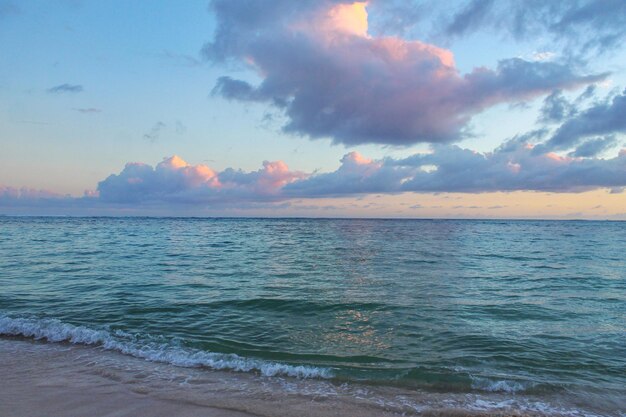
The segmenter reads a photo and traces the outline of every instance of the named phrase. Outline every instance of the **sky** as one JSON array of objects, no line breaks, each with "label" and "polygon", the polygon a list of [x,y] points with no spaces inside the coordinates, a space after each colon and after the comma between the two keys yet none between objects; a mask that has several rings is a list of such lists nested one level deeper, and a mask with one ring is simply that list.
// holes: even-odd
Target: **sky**
[{"label": "sky", "polygon": [[626,23],[626,3],[622,0],[513,1],[479,0],[371,0],[367,2],[335,0],[92,1],[82,0],[0,0],[0,215],[40,215],[272,216],[445,218],[541,218],[626,220]]}]

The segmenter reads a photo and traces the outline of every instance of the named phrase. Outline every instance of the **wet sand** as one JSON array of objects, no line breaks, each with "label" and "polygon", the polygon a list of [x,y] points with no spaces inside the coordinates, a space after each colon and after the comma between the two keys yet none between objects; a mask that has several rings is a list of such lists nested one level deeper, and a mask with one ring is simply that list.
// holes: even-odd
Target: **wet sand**
[{"label": "wet sand", "polygon": [[[154,363],[95,348],[63,344],[49,344],[17,339],[0,339],[0,415],[4,417],[19,416],[40,417],[63,416],[147,416],[196,416],[219,417],[278,416],[393,416],[399,414],[381,409],[370,409],[370,405],[349,404],[329,398],[325,393],[316,393],[280,380],[273,381],[255,375],[186,368]],[[294,381],[297,385],[305,381]]]},{"label": "wet sand", "polygon": [[110,369],[90,360],[88,355],[79,348],[64,346],[42,345],[26,341],[2,340],[0,344],[0,415],[5,416],[148,416],[189,416],[246,417],[253,414],[199,404],[195,404],[184,399],[168,398],[150,394],[149,390],[132,380],[125,380],[118,370]]},{"label": "wet sand", "polygon": [[166,364],[154,363],[93,347],[67,344],[43,343],[25,339],[0,338],[0,416],[6,417],[125,416],[145,417],[174,416],[240,417],[257,416],[314,417],[328,416],[381,417],[406,415],[449,416],[561,415],[552,411],[528,408],[526,403],[517,404],[505,395],[494,395],[486,398],[463,394],[435,394],[381,387],[368,387],[323,381],[259,376],[253,374],[226,372],[194,368],[182,368]]}]

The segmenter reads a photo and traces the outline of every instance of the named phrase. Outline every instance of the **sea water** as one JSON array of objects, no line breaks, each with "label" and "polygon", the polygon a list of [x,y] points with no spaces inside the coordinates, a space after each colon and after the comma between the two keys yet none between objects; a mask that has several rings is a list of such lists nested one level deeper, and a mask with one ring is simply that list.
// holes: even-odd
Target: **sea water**
[{"label": "sea water", "polygon": [[626,222],[322,219],[93,218],[0,217],[0,335],[32,338],[47,342],[81,344],[175,366],[243,372],[269,377],[320,380],[338,386],[412,390],[437,395],[502,393],[512,398],[566,398],[574,413],[584,409],[586,414],[626,416]]}]

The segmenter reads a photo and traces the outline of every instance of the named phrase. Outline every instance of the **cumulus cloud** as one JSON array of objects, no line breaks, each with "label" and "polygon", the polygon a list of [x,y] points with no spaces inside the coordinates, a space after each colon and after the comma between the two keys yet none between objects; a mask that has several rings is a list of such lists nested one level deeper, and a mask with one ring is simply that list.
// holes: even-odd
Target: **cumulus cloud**
[{"label": "cumulus cloud", "polygon": [[359,193],[436,192],[455,192],[474,193],[504,191],[520,191],[581,192],[599,188],[619,187],[626,184],[626,151],[611,159],[577,158],[562,156],[552,153],[536,155],[533,151],[533,145],[515,139],[492,152],[480,153],[452,145],[440,145],[435,147],[431,153],[419,154],[403,159],[368,160],[356,153],[347,154],[339,169],[331,173],[319,174],[285,186],[284,194],[295,196],[337,196]]},{"label": "cumulus cloud", "polygon": [[489,153],[479,153],[453,146],[438,150],[430,154],[407,159],[399,164],[431,164],[438,168],[430,172],[419,172],[410,180],[403,183],[403,191],[447,191],[470,192],[511,191],[523,190],[561,192],[581,192],[598,188],[611,187],[626,183],[626,154],[622,153],[611,159],[573,158],[550,153],[536,155],[532,150],[533,144],[519,142],[511,146],[506,146]]},{"label": "cumulus cloud", "polygon": [[139,205],[156,203],[196,205],[234,205],[252,202],[274,202],[297,198],[336,197],[407,192],[427,193],[450,192],[475,193],[505,191],[581,192],[599,188],[620,189],[626,185],[626,149],[611,159],[585,158],[574,156],[561,156],[554,153],[536,154],[531,143],[525,141],[530,135],[515,137],[493,152],[481,153],[451,145],[437,145],[428,153],[416,154],[408,158],[372,160],[354,151],[344,156],[338,169],[332,172],[307,174],[290,170],[283,161],[265,162],[260,170],[249,172],[229,168],[218,172],[203,164],[191,165],[176,156],[165,159],[154,167],[139,163],[130,163],[118,174],[114,174],[98,184],[98,200],[103,203]]},{"label": "cumulus cloud", "polygon": [[466,74],[458,72],[451,51],[424,42],[393,37],[374,37],[368,31],[368,16],[365,2],[349,2],[325,0],[314,2],[274,2],[270,4],[251,1],[216,0],[211,4],[217,16],[218,26],[214,40],[203,47],[203,55],[216,63],[231,60],[247,64],[255,70],[261,81],[256,85],[248,81],[224,76],[219,79],[212,92],[227,99],[268,103],[283,111],[287,118],[283,131],[315,138],[332,138],[334,142],[349,145],[368,143],[408,145],[420,142],[445,143],[460,139],[466,126],[474,115],[498,103],[526,100],[559,89],[572,88],[602,80],[607,74],[582,76],[574,72],[570,66],[552,62],[527,61],[517,58],[502,60],[495,69],[480,67]]},{"label": "cumulus cloud", "polygon": [[341,160],[341,165],[336,171],[329,173],[321,173],[286,186],[284,191],[288,195],[316,197],[323,196],[336,196],[384,192],[401,192],[400,183],[404,177],[403,170],[385,165],[383,161],[376,161],[366,158],[357,152],[352,152],[345,155]]},{"label": "cumulus cloud", "polygon": [[253,172],[246,172],[229,168],[219,173],[204,164],[190,165],[176,155],[165,159],[154,167],[140,163],[130,163],[118,174],[114,174],[99,183],[97,189],[102,202],[120,203],[168,202],[173,203],[222,203],[234,201],[254,201],[273,200],[278,196],[282,187],[291,182],[304,177],[303,173],[289,170],[286,164],[280,161],[273,162],[265,161],[262,168]]},{"label": "cumulus cloud", "polygon": [[71,93],[79,93],[83,91],[83,86],[81,85],[74,85],[65,83],[60,85],[55,86],[48,89],[47,92],[52,94]]},{"label": "cumulus cloud", "polygon": [[479,153],[453,145],[437,145],[428,153],[423,153],[400,159],[387,158],[379,160],[369,159],[354,151],[344,156],[338,169],[332,172],[308,174],[291,170],[283,161],[265,162],[259,170],[250,172],[229,168],[219,172],[203,164],[191,165],[177,156],[166,158],[154,167],[140,163],[129,163],[117,174],[113,174],[99,183],[96,190],[78,198],[37,190],[0,187],[0,207],[14,209],[22,207],[56,209],[59,214],[76,210],[115,213],[154,208],[241,208],[288,202],[294,199],[306,198],[362,196],[368,194],[380,195],[410,192],[423,193],[457,192],[468,193],[515,191],[579,192],[608,187],[613,192],[621,192],[626,186],[626,148],[611,159],[584,158],[547,153],[538,155],[533,152],[533,145],[523,140],[521,135],[490,153]]}]

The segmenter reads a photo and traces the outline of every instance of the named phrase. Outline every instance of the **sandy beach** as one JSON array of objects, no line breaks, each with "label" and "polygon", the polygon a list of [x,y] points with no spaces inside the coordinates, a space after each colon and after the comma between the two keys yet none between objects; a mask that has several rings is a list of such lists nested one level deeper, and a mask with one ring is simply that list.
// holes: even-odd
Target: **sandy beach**
[{"label": "sandy beach", "polygon": [[300,380],[288,381],[280,379],[270,380],[252,375],[184,368],[149,362],[96,348],[63,344],[49,344],[17,339],[0,339],[0,415],[7,417],[96,416],[100,417],[145,416],[197,416],[220,417],[275,416],[393,416],[401,414],[362,400],[343,398],[329,392],[316,391],[324,388],[319,383]]},{"label": "sandy beach", "polygon": [[126,379],[122,369],[112,369],[103,363],[99,363],[89,354],[89,350],[73,347],[37,344],[28,341],[10,340],[0,340],[0,416],[174,416],[247,417],[255,414],[204,404],[197,404],[182,397],[178,399],[150,392],[148,386],[141,384],[141,375],[135,374],[135,379]]},{"label": "sandy beach", "polygon": [[512,402],[504,396],[492,396],[488,398],[429,394],[400,391],[396,389],[339,386],[323,381],[288,378],[264,378],[257,375],[178,367],[151,362],[87,346],[43,343],[25,339],[1,338],[0,343],[0,413],[3,417],[61,417],[80,416],[109,417],[134,416],[138,417],[179,416],[234,417],[261,416],[310,417],[333,416],[393,416],[408,415],[453,416],[556,415],[567,414],[547,410],[533,409],[526,404]]}]

